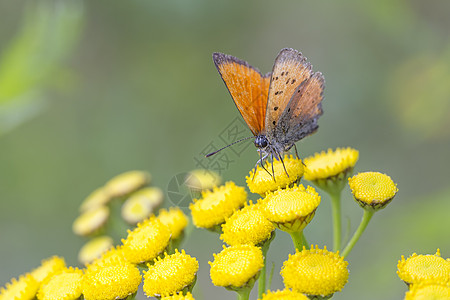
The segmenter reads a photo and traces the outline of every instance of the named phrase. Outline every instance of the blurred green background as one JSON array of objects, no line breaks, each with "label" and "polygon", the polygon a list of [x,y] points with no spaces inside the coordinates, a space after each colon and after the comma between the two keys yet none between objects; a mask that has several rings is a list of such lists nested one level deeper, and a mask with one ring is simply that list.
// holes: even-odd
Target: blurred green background
[{"label": "blurred green background", "polygon": [[[450,257],[450,175],[450,32],[450,1],[389,0],[369,1],[229,1],[185,0],[163,1],[140,0],[118,1],[20,1],[2,0],[0,8],[0,285],[38,265],[41,259],[57,254],[65,257],[68,264],[77,266],[77,252],[85,240],[72,234],[71,225],[78,214],[78,206],[87,195],[116,174],[133,169],[148,170],[153,174],[153,183],[166,191],[172,177],[198,167],[195,158],[211,141],[220,143],[220,135],[239,115],[211,60],[211,53],[218,50],[248,61],[263,72],[269,71],[280,48],[290,47],[300,50],[326,78],[324,109],[318,133],[298,143],[300,155],[306,156],[331,147],[350,146],[361,151],[356,171],[379,171],[391,175],[401,191],[389,206],[375,215],[367,230],[348,258],[350,273],[348,285],[333,299],[402,299],[406,288],[396,274],[396,264],[401,255],[434,253],[439,246],[444,258]],[[184,245],[186,252],[198,258],[200,267],[195,294],[198,299],[233,299],[236,295],[210,283],[208,262],[222,247],[217,235],[201,230],[194,230]],[[330,205],[325,195],[315,217],[305,231],[310,242],[331,247]],[[221,173],[224,178],[244,185],[246,175],[257,159],[257,152],[250,146]],[[269,260],[275,263],[272,288],[283,288],[279,272],[281,263],[293,249],[288,235],[279,233],[269,252]],[[343,205],[344,221],[353,233],[363,214],[345,189]],[[173,205],[168,198],[164,206]]]}]

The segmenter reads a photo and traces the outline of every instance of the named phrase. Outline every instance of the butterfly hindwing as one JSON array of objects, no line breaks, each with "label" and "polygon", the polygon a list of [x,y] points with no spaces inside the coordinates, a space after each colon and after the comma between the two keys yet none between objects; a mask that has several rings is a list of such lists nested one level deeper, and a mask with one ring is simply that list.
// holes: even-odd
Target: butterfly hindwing
[{"label": "butterfly hindwing", "polygon": [[259,70],[251,66],[246,62],[232,56],[220,53],[213,53],[213,61],[225,84],[234,102],[248,126],[254,135],[259,134],[264,128],[266,109],[270,78],[270,73],[262,75]]},{"label": "butterfly hindwing", "polygon": [[318,128],[318,118],[323,114],[321,102],[323,100],[324,80],[322,73],[316,72],[310,78],[306,80],[300,85],[296,89],[293,93],[288,105],[280,117],[279,123],[276,128],[275,131],[274,139],[282,144],[286,147],[292,146],[292,144],[317,130]]},{"label": "butterfly hindwing", "polygon": [[276,59],[273,67],[269,92],[265,124],[265,132],[269,139],[275,135],[275,129],[279,120],[281,115],[288,105],[295,90],[304,82],[312,76],[312,66],[307,62],[305,57],[299,52],[293,49],[286,48],[281,50]]}]

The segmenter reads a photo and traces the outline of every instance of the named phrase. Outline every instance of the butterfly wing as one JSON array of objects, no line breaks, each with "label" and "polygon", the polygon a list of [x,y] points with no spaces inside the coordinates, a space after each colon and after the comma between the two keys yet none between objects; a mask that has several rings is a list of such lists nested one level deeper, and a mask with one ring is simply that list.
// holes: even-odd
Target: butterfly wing
[{"label": "butterfly wing", "polygon": [[270,141],[274,138],[276,127],[281,115],[285,110],[289,103],[294,92],[301,83],[309,79],[312,75],[312,66],[307,62],[305,57],[299,51],[289,48],[285,48],[280,51],[275,61],[272,72],[265,121],[265,133]]},{"label": "butterfly wing", "polygon": [[259,70],[251,66],[246,62],[232,56],[220,53],[213,53],[213,61],[225,84],[234,102],[248,126],[254,135],[258,135],[263,130],[265,118],[270,78],[270,73],[262,75]]},{"label": "butterfly wing", "polygon": [[314,132],[318,129],[318,118],[323,114],[321,102],[323,100],[324,78],[320,72],[316,72],[311,77],[300,84],[295,90],[286,108],[281,115],[275,131],[274,140],[281,143],[284,148],[289,148],[297,141]]}]

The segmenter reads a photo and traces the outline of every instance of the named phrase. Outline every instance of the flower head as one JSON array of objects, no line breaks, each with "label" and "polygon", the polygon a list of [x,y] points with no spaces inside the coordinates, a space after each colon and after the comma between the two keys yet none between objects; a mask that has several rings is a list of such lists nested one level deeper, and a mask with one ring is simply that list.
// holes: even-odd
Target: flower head
[{"label": "flower head", "polygon": [[355,199],[362,208],[377,210],[384,208],[394,197],[398,191],[396,184],[392,180],[389,176],[378,172],[363,172],[365,173],[360,173],[348,179],[350,188]]},{"label": "flower head", "polygon": [[272,223],[265,217],[263,212],[258,204],[254,205],[252,203],[237,211],[221,225],[223,233],[220,238],[229,245],[247,244],[258,245],[269,239],[272,233],[275,229]]},{"label": "flower head", "polygon": [[162,259],[159,257],[155,260],[153,265],[148,264],[148,271],[144,271],[144,283],[143,287],[144,291],[148,297],[168,296],[173,295],[182,290],[191,286],[195,282],[197,273],[199,266],[196,259],[188,255],[182,250],[181,254],[177,249],[173,255],[167,255]]},{"label": "flower head", "polygon": [[160,188],[152,187],[148,187],[139,190],[133,193],[127,198],[122,206],[121,213],[123,219],[129,223],[134,225],[142,221],[150,216],[158,206],[162,203],[163,199],[163,193]]},{"label": "flower head", "polygon": [[171,296],[163,297],[162,296],[161,300],[195,300],[190,292],[187,292],[186,295],[183,295],[183,293],[179,293]]},{"label": "flower head", "polygon": [[6,283],[5,287],[0,287],[0,299],[5,300],[9,299],[20,300],[30,300],[34,299],[37,291],[39,287],[39,283],[36,280],[31,274],[27,273],[27,274],[22,275],[18,278],[20,279],[12,278],[9,283]]},{"label": "flower head", "polygon": [[260,248],[252,245],[238,245],[225,248],[218,254],[214,254],[214,261],[209,263],[211,267],[210,274],[211,279],[214,285],[226,287],[226,288],[236,290],[249,286],[253,286],[255,280],[256,280],[263,265],[263,255]]},{"label": "flower head", "polygon": [[109,195],[104,187],[100,187],[92,192],[91,194],[87,196],[80,206],[80,212],[85,212],[92,209],[97,208],[97,207],[106,205],[111,199],[110,195]]},{"label": "flower head", "polygon": [[275,291],[277,292],[268,291],[264,294],[260,300],[309,300],[309,298],[303,294],[299,292],[287,289],[281,291],[279,290]]},{"label": "flower head", "polygon": [[317,186],[326,191],[333,192],[341,191],[345,186],[345,181],[352,171],[359,157],[359,152],[356,150],[348,147],[346,148],[337,148],[336,150],[328,149],[328,152],[323,151],[312,156],[305,158],[304,161],[306,168],[304,177],[306,180],[313,181]]},{"label": "flower head", "polygon": [[266,198],[260,203],[265,215],[275,226],[281,230],[289,232],[297,232],[303,229],[312,219],[318,206],[320,203],[321,199],[317,192],[313,188],[309,186],[305,189],[303,185],[294,185],[292,188],[282,189],[276,191],[272,193],[267,194]]},{"label": "flower head", "polygon": [[66,300],[75,300],[80,298],[82,292],[82,288],[81,284],[83,273],[82,271],[76,268],[66,268],[57,274],[46,279],[42,284],[37,294],[37,298],[40,300],[51,300],[55,299]]},{"label": "flower head", "polygon": [[286,155],[282,161],[276,160],[273,161],[273,167],[275,179],[272,175],[272,164],[266,161],[265,165],[265,169],[258,165],[256,169],[256,175],[254,170],[250,171],[250,174],[246,178],[247,185],[252,193],[256,193],[262,195],[262,196],[269,192],[277,190],[279,188],[284,188],[299,181],[303,175],[304,169],[302,161],[291,156]]},{"label": "flower head", "polygon": [[432,284],[413,284],[410,289],[405,295],[405,300],[431,300],[429,299],[437,300],[441,300],[450,299],[450,286],[446,285]]},{"label": "flower head", "polygon": [[159,220],[154,217],[152,217],[139,224],[133,231],[128,231],[128,235],[126,239],[122,240],[123,245],[122,249],[126,259],[132,263],[144,263],[152,260],[165,250],[164,249],[168,246],[171,235],[170,229]]},{"label": "flower head", "polygon": [[108,236],[99,236],[89,241],[84,245],[83,245],[78,254],[78,259],[81,263],[85,265],[92,262],[94,259],[98,258],[105,252],[113,246],[113,239]]},{"label": "flower head", "polygon": [[64,259],[62,257],[54,256],[53,257],[46,259],[41,262],[41,265],[32,271],[31,274],[36,280],[39,284],[41,283],[47,278],[64,269],[66,266]]},{"label": "flower head", "polygon": [[450,283],[450,261],[443,259],[440,255],[439,248],[435,255],[418,255],[415,253],[406,260],[403,255],[397,266],[398,270],[397,273],[401,280],[408,284],[414,284],[423,282],[434,283]]},{"label": "flower head", "polygon": [[78,235],[83,236],[90,235],[100,230],[106,223],[110,214],[108,206],[100,206],[95,208],[94,208],[83,213],[77,218],[75,220],[72,226],[73,232]]},{"label": "flower head", "polygon": [[219,174],[213,171],[205,169],[197,169],[189,172],[185,180],[185,185],[192,190],[197,190],[198,191],[210,189],[220,184],[222,180]]},{"label": "flower head", "polygon": [[105,184],[105,188],[108,194],[112,197],[121,197],[129,194],[150,183],[151,179],[150,173],[143,171],[129,171],[118,175],[111,179]]},{"label": "flower head", "polygon": [[122,299],[136,292],[142,280],[139,270],[137,267],[129,263],[119,261],[115,263],[106,264],[100,267],[97,265],[92,265],[87,268],[82,280],[82,292],[86,300],[102,299],[107,300]]},{"label": "flower head", "polygon": [[107,265],[121,263],[129,263],[129,262],[125,257],[125,255],[121,246],[117,246],[112,248],[111,248],[100,256],[100,257],[95,259],[90,263],[86,266],[90,268],[99,267],[101,267]]},{"label": "flower head", "polygon": [[202,199],[194,199],[194,203],[190,203],[190,208],[194,225],[203,228],[212,229],[216,226],[218,226],[224,222],[226,218],[232,215],[234,211],[243,206],[247,198],[247,194],[244,188],[236,186],[233,182],[227,182],[226,184],[219,187],[215,187],[212,191],[202,191]]},{"label": "flower head", "polygon": [[169,227],[171,234],[171,239],[177,239],[183,232],[188,223],[188,219],[181,209],[177,207],[172,207],[168,209],[170,210],[161,209],[157,218],[165,225]]},{"label": "flower head", "polygon": [[289,259],[284,262],[281,272],[285,286],[299,292],[314,296],[327,296],[341,290],[347,282],[349,272],[347,268],[348,263],[337,253],[327,251],[325,246],[323,250],[313,246],[308,250],[304,247],[302,252],[297,251],[294,255],[289,255]]}]

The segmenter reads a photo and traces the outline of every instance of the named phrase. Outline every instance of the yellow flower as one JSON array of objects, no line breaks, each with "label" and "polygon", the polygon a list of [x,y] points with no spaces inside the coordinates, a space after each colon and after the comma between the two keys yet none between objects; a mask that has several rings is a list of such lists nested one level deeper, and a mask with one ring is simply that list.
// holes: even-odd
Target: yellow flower
[{"label": "yellow flower", "polygon": [[108,194],[112,197],[121,197],[131,193],[150,183],[151,179],[150,173],[143,171],[129,171],[118,175],[111,179],[105,184],[105,188]]},{"label": "yellow flower", "polygon": [[356,150],[349,147],[345,148],[338,148],[334,151],[329,148],[327,152],[323,151],[321,153],[317,153],[313,156],[308,157],[303,160],[306,166],[305,174],[304,176],[306,180],[313,181],[317,180],[326,179],[344,173],[346,173],[354,167],[359,157],[359,152]]},{"label": "yellow flower", "polygon": [[65,262],[63,258],[57,256],[53,256],[53,257],[46,259],[41,262],[41,265],[32,271],[31,274],[34,278],[39,284],[43,282],[46,278],[51,276],[60,271],[64,269],[66,266]]},{"label": "yellow flower", "polygon": [[303,294],[299,292],[294,291],[287,289],[281,291],[279,289],[275,292],[267,291],[267,293],[262,295],[264,296],[260,299],[263,300],[309,300],[309,298]]},{"label": "yellow flower", "polygon": [[260,248],[252,245],[236,245],[225,248],[218,254],[214,254],[214,261],[209,263],[211,267],[210,274],[211,279],[214,285],[221,286],[234,290],[252,286],[257,278],[264,264],[262,252]]},{"label": "yellow flower", "polygon": [[115,263],[106,264],[102,266],[94,265],[87,268],[82,280],[82,287],[84,298],[87,300],[96,300],[100,299],[105,300],[123,299],[130,295],[135,294],[142,280],[139,270],[137,267],[129,263],[119,261]]},{"label": "yellow flower", "polygon": [[78,254],[78,259],[81,263],[85,265],[92,262],[94,259],[98,258],[105,252],[113,246],[113,239],[108,236],[101,236],[94,238],[89,241],[84,245],[83,245]]},{"label": "yellow flower", "polygon": [[184,295],[181,293],[174,295],[160,298],[162,299],[160,300],[195,300],[190,292],[187,292],[186,295]]},{"label": "yellow flower", "polygon": [[365,173],[360,173],[348,179],[350,188],[355,199],[360,206],[364,208],[376,210],[384,208],[394,197],[398,191],[397,187],[390,177],[384,174],[376,172],[363,172]]},{"label": "yellow flower", "polygon": [[324,251],[316,247],[312,246],[310,251],[303,248],[302,252],[297,251],[294,255],[289,255],[289,259],[284,262],[281,272],[285,286],[299,292],[312,296],[328,296],[342,289],[347,282],[349,273],[347,267],[348,263],[337,253],[327,251],[325,246]]},{"label": "yellow flower", "polygon": [[40,300],[52,300],[56,299],[63,300],[74,300],[78,299],[81,295],[82,291],[81,283],[83,272],[76,268],[68,268],[63,270],[59,273],[46,279],[42,284],[37,294],[37,298]]},{"label": "yellow flower", "polygon": [[297,232],[303,229],[312,219],[318,206],[320,203],[321,199],[317,192],[313,188],[309,186],[305,189],[303,185],[296,186],[296,184],[291,188],[283,189],[267,194],[266,198],[260,202],[265,215],[275,226],[281,230],[289,232]]},{"label": "yellow flower", "polygon": [[450,283],[450,262],[440,257],[440,251],[438,249],[435,255],[418,255],[415,253],[407,259],[402,255],[401,259],[398,263],[397,267],[398,269],[397,273],[401,280],[403,280],[408,285],[422,282],[426,282],[435,284],[438,283],[445,284]]},{"label": "yellow flower", "polygon": [[133,231],[128,231],[128,235],[126,239],[122,241],[123,245],[122,249],[127,260],[136,264],[151,261],[161,253],[162,253],[169,243],[171,234],[169,228],[160,221],[154,217],[152,217],[139,224]]},{"label": "yellow flower", "polygon": [[227,217],[231,216],[236,210],[243,206],[246,201],[247,195],[244,188],[236,186],[234,182],[227,182],[224,186],[216,187],[211,191],[202,191],[202,199],[194,199],[194,203],[190,203],[190,208],[194,225],[198,227],[210,229],[215,229],[214,227],[223,223]]},{"label": "yellow flower", "polygon": [[91,268],[97,267],[101,267],[105,265],[108,265],[120,263],[129,263],[129,262],[125,257],[125,255],[121,246],[117,246],[110,249],[104,253],[99,258],[95,259],[89,264],[87,266]]},{"label": "yellow flower", "polygon": [[75,220],[72,227],[74,233],[81,236],[85,236],[93,234],[97,232],[104,226],[108,219],[110,213],[108,207],[104,206],[99,206],[99,207],[89,210],[83,213],[77,218]]},{"label": "yellow flower", "polygon": [[144,271],[144,282],[143,289],[147,296],[150,297],[169,296],[185,289],[189,289],[195,282],[197,273],[199,266],[196,259],[186,254],[184,250],[180,253],[177,249],[174,254],[167,256],[167,252],[162,260],[160,257],[154,261],[154,265],[148,264],[148,271]]},{"label": "yellow flower", "polygon": [[100,187],[92,192],[91,194],[87,196],[80,206],[80,212],[85,212],[92,209],[97,208],[97,207],[107,205],[111,199],[110,195],[107,192],[104,187]]},{"label": "yellow flower", "polygon": [[446,300],[450,299],[450,286],[446,285],[432,284],[413,284],[410,289],[405,295],[405,300],[431,300],[429,299],[438,300]]},{"label": "yellow flower", "polygon": [[213,171],[204,169],[198,169],[196,170],[190,171],[186,177],[185,181],[185,185],[191,189],[191,190],[198,191],[204,190],[211,189],[216,186],[217,186],[221,183],[221,179],[220,175]]},{"label": "yellow flower", "polygon": [[[256,169],[256,175],[253,169],[250,173],[246,178],[247,185],[252,193],[256,193],[262,195],[262,196],[269,192],[277,190],[279,188],[284,188],[299,181],[303,175],[304,169],[302,161],[291,156],[286,155],[282,162],[278,160],[273,160],[273,168],[275,176],[275,181],[272,175],[272,164],[268,161],[265,162],[265,171],[259,164]],[[282,166],[284,161],[284,167]]]},{"label": "yellow flower", "polygon": [[171,239],[177,239],[183,232],[188,223],[188,219],[181,209],[177,207],[172,207],[168,209],[170,210],[162,209],[160,210],[157,219],[159,219],[164,225],[168,226],[171,232]]},{"label": "yellow flower", "polygon": [[157,207],[162,203],[163,199],[163,193],[161,189],[154,187],[146,187],[148,188],[141,189],[131,194],[126,200],[122,206],[121,213],[123,219],[129,223],[133,225],[137,223],[142,221],[150,216]]},{"label": "yellow flower", "polygon": [[6,283],[5,287],[0,287],[0,299],[9,300],[9,299],[20,300],[29,300],[34,299],[37,291],[39,287],[39,283],[36,280],[31,274],[27,273],[28,274],[21,275],[18,280],[16,278],[12,278],[10,282]]},{"label": "yellow flower", "polygon": [[226,243],[231,246],[241,244],[247,244],[258,245],[269,239],[275,229],[273,225],[264,215],[259,204],[251,204],[237,211],[229,218],[226,221],[222,226],[223,233],[220,238]]}]

